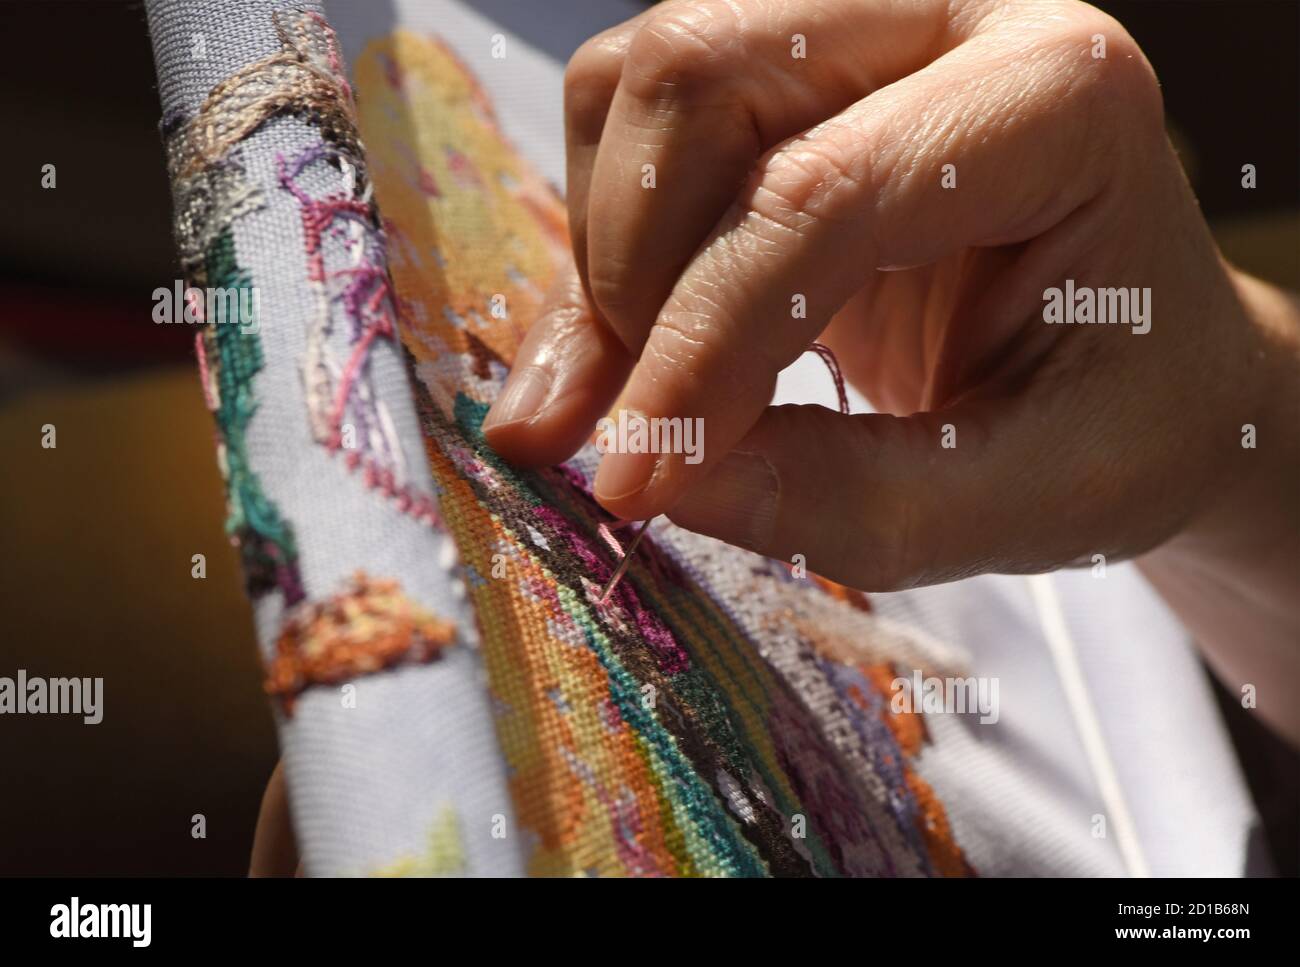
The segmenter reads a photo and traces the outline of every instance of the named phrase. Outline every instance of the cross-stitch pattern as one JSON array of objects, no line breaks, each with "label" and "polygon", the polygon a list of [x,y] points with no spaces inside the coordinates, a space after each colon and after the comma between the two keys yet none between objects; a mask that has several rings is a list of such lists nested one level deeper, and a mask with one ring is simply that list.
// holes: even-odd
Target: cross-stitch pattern
[{"label": "cross-stitch pattern", "polygon": [[[348,468],[361,469],[367,486],[379,488],[404,512],[431,523],[436,513],[432,501],[409,486],[406,462],[390,415],[369,384],[368,354],[375,341],[395,339],[394,316],[388,273],[384,260],[384,241],[377,220],[362,157],[346,153],[353,135],[332,144],[322,141],[289,159],[278,157],[280,186],[299,203],[308,258],[308,279],[317,309],[302,370],[313,437],[332,453],[344,452]],[[298,183],[301,174],[314,164],[332,164],[345,171],[350,189],[316,198]],[[336,314],[349,322],[347,360],[338,360],[330,342]],[[331,237],[338,241],[342,258],[328,259]]]},{"label": "cross-stitch pattern", "polygon": [[401,31],[368,47],[356,67],[362,133],[389,240],[389,265],[400,301],[400,335],[408,352],[442,519],[456,540],[479,627],[499,736],[533,873],[621,875],[967,875],[973,873],[948,825],[943,806],[913,766],[929,742],[923,716],[890,711],[890,683],[900,669],[950,669],[956,660],[945,648],[875,617],[864,597],[657,521],[638,548],[625,577],[604,604],[599,594],[620,561],[601,533],[615,523],[591,498],[592,453],[540,473],[517,473],[494,454],[481,435],[481,422],[567,245],[560,200],[507,143],[477,82],[449,49],[436,40]]},{"label": "cross-stitch pattern", "polygon": [[403,857],[374,871],[371,875],[379,877],[415,877],[458,876],[466,873],[466,864],[461,843],[459,823],[455,812],[449,804],[443,804],[436,814],[429,827],[427,848],[423,853]]},{"label": "cross-stitch pattern", "polygon": [[267,693],[280,698],[283,709],[291,713],[294,697],[313,684],[333,684],[404,663],[436,660],[455,639],[455,627],[408,601],[395,580],[376,580],[359,571],[345,589],[323,601],[304,602],[288,614],[276,644],[276,654],[268,670]]},{"label": "cross-stitch pattern", "polygon": [[[237,262],[232,227],[234,220],[262,206],[262,193],[246,182],[238,153],[239,141],[269,118],[282,112],[308,112],[341,140],[354,143],[348,103],[322,60],[340,63],[323,52],[332,49],[323,20],[306,14],[282,15],[275,19],[284,52],[241,70],[213,89],[194,118],[168,117],[163,124],[174,197],[176,231],[181,263],[191,287],[211,287],[243,294],[253,283]],[[262,366],[262,351],[256,328],[250,321],[228,318],[230,302],[217,301],[217,318],[203,319],[196,347],[205,394],[219,428],[218,456],[227,482],[229,513],[226,530],[241,552],[249,593],[256,596],[278,587],[287,608],[304,599],[292,529],[265,494],[248,458],[244,435],[255,408],[252,380]],[[201,315],[197,299],[190,306]]]},{"label": "cross-stitch pattern", "polygon": [[[375,339],[395,339],[392,302],[383,241],[357,136],[352,96],[331,29],[318,14],[282,10],[272,17],[282,51],[244,67],[212,90],[194,118],[174,117],[164,122],[181,263],[191,287],[211,287],[243,294],[254,282],[237,261],[233,224],[264,205],[264,193],[247,182],[240,158],[241,141],[273,117],[290,113],[310,119],[324,140],[290,159],[278,158],[279,184],[300,206],[307,251],[307,281],[318,307],[302,375],[313,436],[332,452],[345,448],[348,467],[362,469],[366,483],[392,498],[400,510],[430,524],[436,515],[432,501],[407,487],[405,462],[389,416],[369,387],[368,352]],[[266,689],[291,714],[295,697],[311,685],[333,684],[404,663],[434,661],[455,639],[455,627],[407,601],[396,579],[374,579],[359,571],[348,587],[325,599],[309,601],[299,572],[294,531],[266,495],[248,457],[245,434],[256,409],[254,379],[264,365],[256,320],[228,318],[232,302],[216,300],[216,318],[204,319],[202,300],[190,299],[202,325],[195,343],[204,391],[219,428],[218,455],[227,483],[229,535],[241,551],[249,592],[256,597],[278,587],[286,614],[268,666]],[[312,164],[333,164],[348,173],[349,191],[316,198],[299,184],[300,175]],[[341,365],[328,344],[337,305],[351,323],[350,355]],[[326,250],[328,237],[336,237],[347,264],[327,267]]]}]

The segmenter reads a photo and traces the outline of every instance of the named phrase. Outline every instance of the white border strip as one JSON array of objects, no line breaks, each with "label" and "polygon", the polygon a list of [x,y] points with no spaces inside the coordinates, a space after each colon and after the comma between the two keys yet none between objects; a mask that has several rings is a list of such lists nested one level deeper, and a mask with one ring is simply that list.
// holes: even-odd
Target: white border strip
[{"label": "white border strip", "polygon": [[1130,876],[1138,878],[1149,878],[1150,871],[1139,840],[1134,822],[1128,808],[1085,681],[1075,645],[1066,624],[1058,595],[1049,573],[1027,577],[1041,628],[1053,658],[1054,664],[1092,772],[1115,833],[1120,854]]}]

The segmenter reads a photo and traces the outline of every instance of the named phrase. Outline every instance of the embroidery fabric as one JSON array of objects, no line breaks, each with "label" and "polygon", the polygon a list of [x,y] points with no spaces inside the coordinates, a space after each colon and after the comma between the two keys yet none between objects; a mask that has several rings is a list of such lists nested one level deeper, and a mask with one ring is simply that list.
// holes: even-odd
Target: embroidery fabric
[{"label": "embroidery fabric", "polygon": [[[443,519],[457,540],[474,607],[520,822],[539,839],[530,864],[534,873],[723,874],[867,874],[970,873],[935,796],[909,765],[927,737],[920,716],[894,715],[887,707],[894,660],[933,665],[935,653],[873,617],[863,595],[793,579],[780,565],[676,531],[671,548],[657,535],[643,540],[626,577],[604,605],[599,596],[619,560],[600,534],[612,522],[590,496],[590,453],[570,466],[530,474],[515,472],[488,448],[479,427],[566,245],[560,201],[505,143],[481,89],[449,48],[431,39],[400,33],[368,48],[357,67],[362,126],[391,240],[390,264],[403,305],[404,331]],[[736,600],[764,603],[757,610],[733,607]]]},{"label": "embroidery fabric", "polygon": [[[401,514],[454,537],[458,572],[476,617],[477,638],[528,870],[536,874],[713,875],[959,875],[973,872],[951,833],[942,804],[913,766],[930,739],[922,716],[891,711],[888,686],[899,669],[954,667],[949,651],[874,615],[865,597],[666,525],[644,538],[607,601],[600,594],[620,560],[601,536],[614,523],[591,498],[592,452],[540,474],[515,472],[488,448],[480,426],[567,244],[560,200],[503,139],[483,90],[446,45],[402,31],[367,48],[357,67],[364,151],[337,47],[325,21],[314,13],[280,9],[273,19],[282,50],[238,69],[213,88],[194,118],[170,117],[164,127],[176,200],[178,244],[190,283],[243,289],[258,282],[237,262],[232,228],[268,203],[267,188],[249,185],[243,145],[267,121],[289,115],[310,124],[320,141],[275,158],[278,186],[298,206],[305,248],[300,297],[313,308],[300,373],[310,435]],[[469,632],[409,601],[395,580],[357,576],[324,598],[303,579],[294,530],[264,491],[245,440],[258,400],[254,379],[264,364],[258,336],[222,317],[206,320],[198,340],[200,369],[217,422],[230,506],[229,530],[243,557],[251,595],[280,590],[277,643],[268,657],[268,690],[289,710],[316,689],[366,674],[407,675]],[[371,379],[373,346],[401,338],[437,505],[414,486],[400,435]],[[457,872],[471,867],[469,855],[445,843],[462,825],[444,803],[434,813],[437,845],[429,855],[366,866],[400,872]],[[343,174],[342,191],[313,192],[303,179],[323,166]],[[430,803],[406,803],[407,813],[427,817]]]}]

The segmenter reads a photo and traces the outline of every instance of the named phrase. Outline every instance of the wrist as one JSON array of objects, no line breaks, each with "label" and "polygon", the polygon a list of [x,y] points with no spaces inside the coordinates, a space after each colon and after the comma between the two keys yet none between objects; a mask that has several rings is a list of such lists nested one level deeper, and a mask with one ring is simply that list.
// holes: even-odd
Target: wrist
[{"label": "wrist", "polygon": [[[1227,366],[1223,406],[1228,410],[1218,432],[1238,436],[1220,448],[1200,506],[1173,538],[1138,560],[1143,572],[1179,617],[1229,690],[1295,680],[1300,671],[1300,597],[1300,464],[1300,305],[1294,296],[1230,269],[1230,283],[1247,318],[1250,365],[1243,374],[1237,367]],[[1259,692],[1258,711],[1278,731],[1300,746],[1300,710],[1289,690],[1272,687]]]},{"label": "wrist", "polygon": [[1300,434],[1297,425],[1300,415],[1300,303],[1294,295],[1226,266],[1236,310],[1243,314],[1244,366],[1221,369],[1220,376],[1232,385],[1221,385],[1222,418],[1214,429],[1223,441],[1211,449],[1216,456],[1199,504],[1182,529],[1156,553],[1167,549],[1179,557],[1205,558],[1205,566],[1218,557],[1230,562],[1287,541],[1300,542]]}]

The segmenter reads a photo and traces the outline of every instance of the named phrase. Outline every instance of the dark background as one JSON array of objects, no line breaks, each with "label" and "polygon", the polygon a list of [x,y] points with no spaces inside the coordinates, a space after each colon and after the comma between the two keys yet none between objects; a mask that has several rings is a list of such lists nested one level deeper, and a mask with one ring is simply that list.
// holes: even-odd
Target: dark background
[{"label": "dark background", "polygon": [[[152,290],[175,279],[152,57],[140,2],[0,2],[0,117],[6,119],[0,161],[0,644],[0,674],[104,676],[105,722],[91,728],[65,715],[0,719],[0,874],[239,874],[245,871],[259,797],[276,758],[272,720],[261,692],[251,617],[222,528],[222,488],[212,450],[212,426],[194,374],[190,331],[151,323]],[[1162,80],[1172,135],[1222,248],[1231,261],[1269,280],[1300,289],[1299,107],[1300,4],[1288,0],[1133,0],[1097,3],[1122,21],[1143,47]],[[1245,764],[1279,870],[1295,875],[1300,857],[1300,760],[1228,697],[1220,703]],[[58,426],[59,449],[37,450],[39,425]],[[1257,165],[1259,188],[1242,191],[1240,167]],[[41,165],[57,164],[57,190],[40,188]],[[189,577],[193,553],[207,555],[207,580]],[[207,839],[190,837],[191,816],[206,816]]]}]

